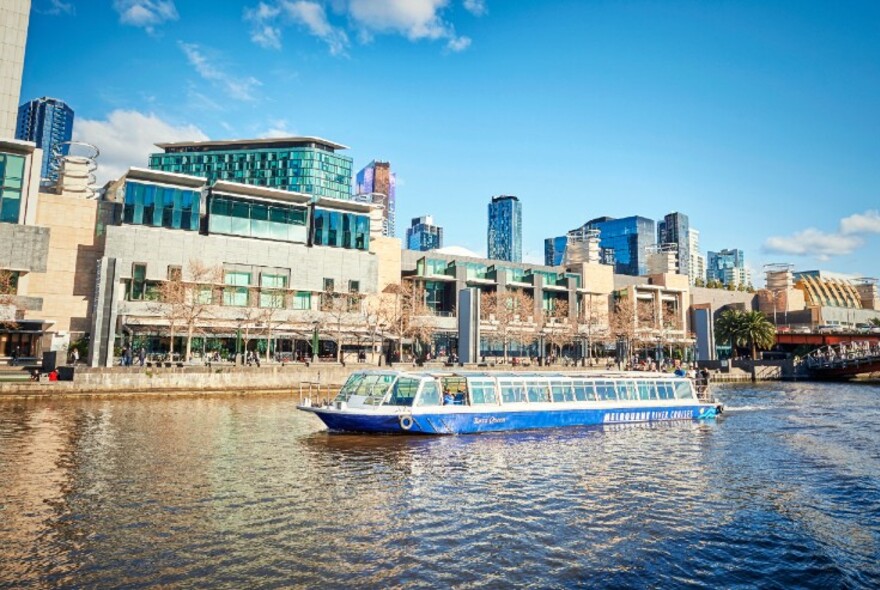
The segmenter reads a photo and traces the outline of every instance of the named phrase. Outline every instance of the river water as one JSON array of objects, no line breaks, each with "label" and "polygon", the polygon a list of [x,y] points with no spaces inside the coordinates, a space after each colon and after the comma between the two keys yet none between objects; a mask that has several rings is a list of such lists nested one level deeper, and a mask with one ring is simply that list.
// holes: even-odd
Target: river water
[{"label": "river water", "polygon": [[860,385],[774,384],[758,387],[725,387],[716,392],[729,409],[718,421],[431,438],[327,434],[315,417],[295,411],[293,399],[275,396],[112,399],[0,402],[0,587],[216,587],[439,587],[752,588],[877,588],[880,582],[880,387]]}]

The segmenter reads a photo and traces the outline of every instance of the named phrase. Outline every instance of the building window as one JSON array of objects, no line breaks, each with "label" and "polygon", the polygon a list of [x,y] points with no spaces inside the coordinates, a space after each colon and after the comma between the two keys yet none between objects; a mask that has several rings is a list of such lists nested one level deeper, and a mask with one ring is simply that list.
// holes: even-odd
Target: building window
[{"label": "building window", "polygon": [[218,196],[214,196],[210,199],[208,228],[210,232],[248,237],[305,243],[307,236],[307,210],[303,207],[251,202]]},{"label": "building window", "polygon": [[223,296],[223,304],[226,306],[233,306],[244,307],[248,305],[248,298],[251,275],[247,272],[243,272],[227,271],[224,276],[224,282],[225,286]]},{"label": "building window", "polygon": [[24,171],[25,157],[0,153],[0,222],[17,223],[19,219]]},{"label": "building window", "polygon": [[182,268],[179,266],[169,265],[167,271],[167,277],[169,281],[178,282],[182,281]]},{"label": "building window", "polygon": [[129,299],[137,301],[144,299],[146,279],[146,264],[135,263],[132,267],[132,275]]},{"label": "building window", "polygon": [[360,286],[359,281],[354,280],[350,280],[349,283],[349,292],[352,293],[359,293],[360,291]]},{"label": "building window", "polygon": [[274,308],[279,309],[284,307],[284,291],[287,286],[287,277],[283,275],[265,273],[261,273],[260,278],[260,307],[267,308]]},{"label": "building window", "polygon": [[335,286],[334,279],[330,278],[323,278],[323,290],[326,292],[332,292],[335,290]]},{"label": "building window", "polygon": [[125,187],[123,214],[123,222],[128,224],[164,227],[170,229],[199,230],[200,195],[198,191],[127,181]]},{"label": "building window", "polygon": [[314,209],[314,220],[313,243],[320,246],[339,247],[349,249],[367,250],[369,246],[369,216],[319,209]]},{"label": "building window", "polygon": [[311,301],[311,292],[296,292],[292,300],[292,309],[297,310],[308,310],[312,308]]}]

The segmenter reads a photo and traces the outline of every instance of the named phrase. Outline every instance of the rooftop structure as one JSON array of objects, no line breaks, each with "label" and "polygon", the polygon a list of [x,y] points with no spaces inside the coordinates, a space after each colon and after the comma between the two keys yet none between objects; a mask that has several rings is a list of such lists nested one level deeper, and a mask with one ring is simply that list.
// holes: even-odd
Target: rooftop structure
[{"label": "rooftop structure", "polygon": [[347,148],[343,145],[317,137],[303,136],[299,137],[163,143],[155,144],[165,152],[152,154],[148,160],[151,169],[204,177],[210,182],[222,180],[309,194],[314,198],[324,197],[351,199],[352,159],[336,152]]}]

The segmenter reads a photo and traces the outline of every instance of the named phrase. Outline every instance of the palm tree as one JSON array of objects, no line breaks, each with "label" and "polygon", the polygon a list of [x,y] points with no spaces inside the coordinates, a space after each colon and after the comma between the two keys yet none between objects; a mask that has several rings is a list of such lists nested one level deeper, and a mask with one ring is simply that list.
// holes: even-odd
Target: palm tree
[{"label": "palm tree", "polygon": [[729,309],[722,312],[715,321],[715,332],[716,338],[720,341],[725,341],[729,343],[731,348],[731,358],[734,355],[736,348],[741,342],[741,322],[740,317],[742,312],[733,309]]},{"label": "palm tree", "polygon": [[774,325],[769,321],[765,315],[758,311],[750,311],[742,313],[741,321],[741,338],[750,345],[752,360],[756,360],[757,348],[761,348],[765,349],[770,348],[775,344],[776,336],[776,330]]}]

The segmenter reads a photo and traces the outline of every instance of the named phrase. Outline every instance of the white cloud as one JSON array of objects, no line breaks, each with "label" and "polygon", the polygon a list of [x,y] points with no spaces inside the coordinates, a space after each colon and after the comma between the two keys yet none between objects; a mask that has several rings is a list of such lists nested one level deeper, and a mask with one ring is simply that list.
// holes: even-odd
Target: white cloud
[{"label": "white cloud", "polygon": [[767,253],[776,254],[784,254],[800,256],[813,256],[821,260],[825,260],[832,256],[846,255],[851,253],[862,245],[862,240],[855,236],[849,236],[838,233],[826,233],[814,228],[809,228],[787,237],[769,237],[764,244],[764,249]]},{"label": "white cloud", "polygon": [[809,228],[786,237],[774,236],[767,239],[763,246],[765,252],[773,254],[786,254],[798,256],[813,256],[821,260],[826,260],[833,256],[847,255],[859,248],[865,243],[860,234],[880,233],[880,210],[868,210],[862,213],[853,214],[840,220],[838,231],[829,233],[813,228]]},{"label": "white cloud", "polygon": [[281,11],[279,7],[260,2],[256,8],[245,10],[245,21],[252,23],[251,40],[255,43],[265,48],[274,49],[281,49],[281,31],[279,27],[273,24],[274,21]]},{"label": "white cloud", "polygon": [[256,99],[254,92],[257,87],[261,85],[260,81],[253,77],[236,78],[216,66],[207,58],[198,45],[180,42],[179,45],[190,63],[201,77],[218,85],[232,98],[243,101],[252,101]]},{"label": "white cloud", "polygon": [[[48,2],[44,2],[41,4],[36,4],[34,7],[34,11],[41,14],[51,15],[55,16],[63,14],[71,15],[75,14],[75,6],[70,2],[66,2],[62,0],[48,0]],[[43,8],[44,5],[48,7]]]},{"label": "white cloud", "polygon": [[[444,19],[442,13],[449,7],[449,0],[276,0],[272,2],[260,2],[256,7],[245,10],[245,20],[251,24],[251,40],[264,47],[277,49],[281,48],[282,26],[286,21],[306,28],[310,34],[324,40],[333,55],[345,55],[349,44],[349,36],[341,25],[334,25],[326,8],[328,4],[333,8],[332,13],[347,20],[348,26],[362,42],[369,42],[378,34],[401,35],[412,41],[428,40],[435,41],[446,41],[446,49],[456,52],[466,49],[472,43],[470,38],[456,34],[453,24]],[[480,15],[486,12],[484,0],[465,0],[464,7],[473,14]]]},{"label": "white cloud", "polygon": [[120,23],[143,28],[149,33],[153,33],[156,26],[168,21],[178,20],[179,16],[173,0],[114,0],[113,6],[119,15]]},{"label": "white cloud", "polygon": [[74,140],[87,142],[99,148],[97,177],[100,184],[118,178],[131,166],[146,167],[148,154],[161,151],[153,145],[157,142],[190,141],[208,140],[208,138],[199,128],[191,124],[176,126],[151,113],[146,114],[133,110],[120,110],[113,110],[104,120],[77,119],[74,129]]},{"label": "white cloud", "polygon": [[348,44],[348,37],[344,31],[331,25],[328,20],[324,7],[317,2],[302,0],[295,1],[284,1],[281,5],[286,14],[295,22],[306,27],[311,34],[321,39],[327,44],[332,55],[343,55]]},{"label": "white cloud", "polygon": [[476,16],[480,16],[485,15],[488,11],[486,5],[485,0],[464,0],[463,5],[466,10],[472,14]]},{"label": "white cloud", "polygon": [[857,213],[842,219],[840,222],[840,227],[841,233],[848,235],[863,233],[880,233],[880,211],[876,210],[869,210],[862,213]]},{"label": "white cloud", "polygon": [[258,134],[258,137],[263,138],[277,138],[294,136],[297,134],[288,129],[288,122],[284,119],[270,120],[268,129]]}]

